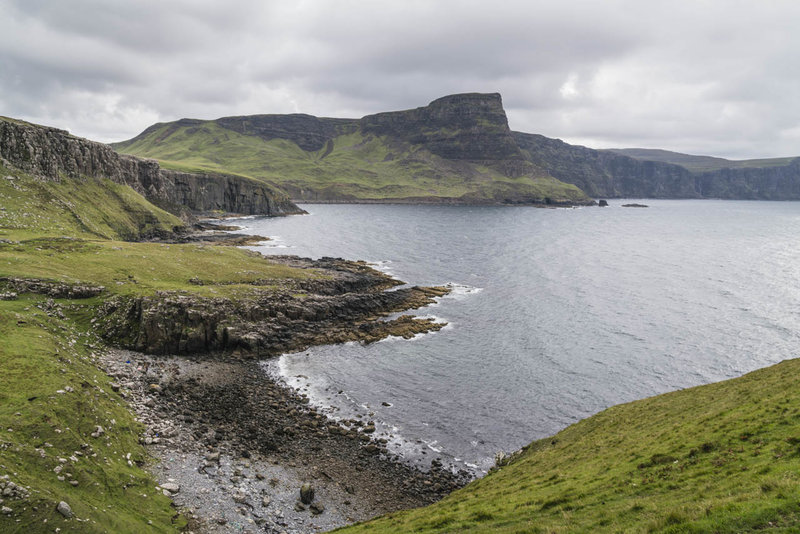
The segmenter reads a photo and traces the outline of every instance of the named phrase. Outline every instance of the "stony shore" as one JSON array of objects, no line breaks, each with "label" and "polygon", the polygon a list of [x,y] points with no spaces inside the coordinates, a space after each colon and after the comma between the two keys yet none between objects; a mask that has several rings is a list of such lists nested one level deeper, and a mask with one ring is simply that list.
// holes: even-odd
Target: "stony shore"
[{"label": "stony shore", "polygon": [[[207,533],[236,532],[299,533],[320,532],[396,510],[422,506],[438,500],[467,481],[467,474],[454,475],[434,461],[431,470],[424,472],[404,464],[387,452],[384,444],[371,437],[375,427],[367,421],[348,421],[338,424],[325,418],[308,405],[308,399],[270,379],[255,360],[215,357],[153,356],[122,350],[110,350],[103,357],[102,364],[146,428],[142,439],[159,463],[151,467],[161,485],[156,489],[169,495],[190,520],[190,531]],[[304,484],[314,492],[300,496]]]}]

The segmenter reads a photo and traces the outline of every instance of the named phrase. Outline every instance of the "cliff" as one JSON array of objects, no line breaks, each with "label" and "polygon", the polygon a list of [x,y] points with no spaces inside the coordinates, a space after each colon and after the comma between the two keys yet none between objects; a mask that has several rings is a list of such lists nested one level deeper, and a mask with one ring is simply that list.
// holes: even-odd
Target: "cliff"
[{"label": "cliff", "polygon": [[713,171],[705,172],[695,175],[698,191],[703,197],[714,198],[764,200],[800,200],[800,159],[794,159],[789,165],[754,168],[725,168]]},{"label": "cliff", "polygon": [[800,158],[786,158],[763,160],[732,161],[704,156],[695,156],[655,150],[596,150],[533,134],[514,132],[514,138],[527,158],[560,180],[577,186],[590,195],[596,197],[663,198],[706,198],[760,200],[800,200]]},{"label": "cliff", "polygon": [[596,150],[581,146],[571,145],[557,139],[552,139],[541,135],[514,132],[514,138],[528,159],[542,167],[559,180],[576,185],[588,194],[595,197],[668,198],[701,198],[695,179],[686,169],[677,165],[652,161],[644,161],[607,151]]},{"label": "cliff", "polygon": [[440,98],[423,107],[366,116],[360,119],[319,118],[303,114],[226,117],[211,121],[188,119],[153,125],[133,139],[112,145],[122,152],[159,159],[165,165],[190,165],[211,171],[232,172],[276,184],[296,199],[308,201],[502,204],[580,204],[592,201],[576,187],[557,181],[543,169],[525,158],[514,140],[499,94],[468,93]]},{"label": "cliff", "polygon": [[106,145],[73,136],[66,131],[7,119],[0,119],[0,162],[47,181],[86,178],[107,178],[116,183],[129,186],[152,203],[177,214],[187,210],[194,212],[222,211],[241,214],[278,215],[302,212],[284,194],[266,184],[243,177],[220,173],[191,173],[162,169],[156,161],[119,154]]},{"label": "cliff", "polygon": [[386,112],[363,117],[359,122],[363,132],[395,137],[422,147],[445,159],[478,161],[511,160],[523,161],[523,157],[510,131],[500,95],[496,93],[491,94],[469,93],[448,96],[435,100],[427,106],[405,111]]}]

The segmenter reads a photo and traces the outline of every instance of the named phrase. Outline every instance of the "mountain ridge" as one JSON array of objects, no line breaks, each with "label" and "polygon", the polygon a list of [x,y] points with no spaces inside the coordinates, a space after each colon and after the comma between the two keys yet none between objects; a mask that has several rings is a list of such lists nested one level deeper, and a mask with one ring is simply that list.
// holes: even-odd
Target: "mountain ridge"
[{"label": "mountain ridge", "polygon": [[642,149],[595,150],[539,135],[510,130],[499,93],[465,93],[441,97],[420,108],[371,114],[358,119],[319,117],[303,114],[224,117],[214,120],[183,119],[151,126],[133,139],[112,144],[115,150],[157,159],[166,167],[235,173],[253,177],[286,191],[294,199],[309,202],[428,202],[510,204],[589,204],[589,197],[696,198],[800,200],[800,167],[794,158],[736,161]]},{"label": "mountain ridge", "polygon": [[468,93],[443,97],[419,108],[368,115],[359,119],[320,118],[301,114],[228,117],[207,121],[188,119],[154,125],[132,139],[111,146],[124,153],[156,158],[166,167],[234,172],[261,180],[284,190],[294,199],[302,201],[434,202],[480,204],[589,204],[592,200],[576,187],[559,181],[524,157],[513,139],[499,94]]}]

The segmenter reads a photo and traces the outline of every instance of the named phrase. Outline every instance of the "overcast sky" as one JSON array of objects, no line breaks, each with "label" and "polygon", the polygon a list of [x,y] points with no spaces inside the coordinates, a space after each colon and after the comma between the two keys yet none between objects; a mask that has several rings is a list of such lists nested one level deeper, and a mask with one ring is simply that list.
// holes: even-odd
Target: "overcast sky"
[{"label": "overcast sky", "polygon": [[77,135],[105,142],[131,138],[152,123],[187,117],[211,119],[226,115],[303,112],[320,116],[349,117],[421,106],[443,95],[462,92],[501,92],[512,130],[541,134],[592,147],[649,147],[734,158],[800,155],[800,2],[760,0],[503,1],[197,0],[0,0],[0,114],[67,129]]}]

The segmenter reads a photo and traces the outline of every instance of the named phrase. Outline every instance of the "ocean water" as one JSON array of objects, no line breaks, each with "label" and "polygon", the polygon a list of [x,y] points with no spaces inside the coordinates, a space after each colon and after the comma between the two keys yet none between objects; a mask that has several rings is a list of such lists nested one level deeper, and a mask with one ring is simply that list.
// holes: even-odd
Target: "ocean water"
[{"label": "ocean water", "polygon": [[491,466],[497,451],[511,451],[612,405],[678,389],[730,378],[800,354],[800,202],[674,201],[646,200],[647,209],[621,208],[622,201],[612,201],[609,208],[541,209],[526,207],[477,207],[378,205],[304,205],[311,215],[240,220],[250,232],[274,238],[256,249],[265,254],[290,254],[313,257],[332,256],[364,260],[410,284],[453,286],[452,294],[415,313],[448,322],[446,329],[410,340],[390,339],[367,346],[356,344],[320,347],[266,362],[264,369],[309,395],[314,403],[332,417],[359,417],[375,421],[395,452],[424,467],[435,457],[479,474]]}]

